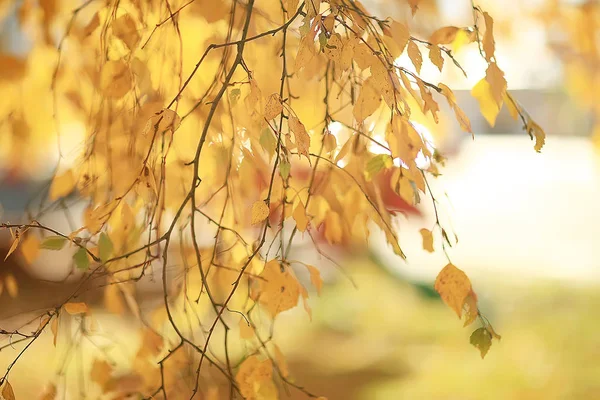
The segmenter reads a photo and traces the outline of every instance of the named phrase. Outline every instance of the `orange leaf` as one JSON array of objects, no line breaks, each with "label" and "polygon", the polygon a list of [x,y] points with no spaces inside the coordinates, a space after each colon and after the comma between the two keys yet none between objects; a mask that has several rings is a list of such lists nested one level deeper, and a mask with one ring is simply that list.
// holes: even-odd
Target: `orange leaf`
[{"label": "orange leaf", "polygon": [[433,241],[433,237],[432,232],[427,229],[424,228],[420,230],[420,231],[422,238],[422,243],[423,249],[431,253],[434,252]]},{"label": "orange leaf", "polygon": [[304,232],[307,228],[309,221],[306,215],[306,211],[302,201],[299,201],[298,204],[294,210],[293,215],[293,217],[296,223],[297,228],[302,232]]},{"label": "orange leaf", "polygon": [[466,274],[461,270],[451,264],[448,264],[441,270],[436,279],[434,286],[435,290],[439,293],[442,299],[449,307],[455,311],[460,319],[462,315],[462,310],[466,299],[472,290],[471,283]]},{"label": "orange leaf", "polygon": [[430,37],[429,42],[435,45],[438,44],[449,44],[453,42],[460,28],[453,26],[446,26],[448,27],[443,27],[435,31]]},{"label": "orange leaf", "polygon": [[258,224],[265,220],[269,215],[269,208],[264,201],[260,200],[253,203],[251,211],[251,222],[253,225]]},{"label": "orange leaf", "polygon": [[71,315],[75,315],[87,313],[89,312],[88,306],[84,303],[82,302],[72,303],[74,302],[70,302],[63,305],[65,311]]}]

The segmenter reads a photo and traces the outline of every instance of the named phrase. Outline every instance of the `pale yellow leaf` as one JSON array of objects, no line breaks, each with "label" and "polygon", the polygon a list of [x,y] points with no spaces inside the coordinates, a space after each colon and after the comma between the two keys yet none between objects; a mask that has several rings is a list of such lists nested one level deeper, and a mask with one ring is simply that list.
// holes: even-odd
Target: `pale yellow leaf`
[{"label": "pale yellow leaf", "polygon": [[361,123],[376,111],[380,105],[381,101],[381,94],[375,89],[373,77],[369,77],[362,85],[360,92],[353,109],[353,114],[357,122]]},{"label": "pale yellow leaf", "polygon": [[422,245],[423,249],[431,253],[434,252],[433,241],[433,235],[431,231],[427,229],[424,228],[420,230],[420,233],[422,237]]},{"label": "pale yellow leaf", "polygon": [[481,113],[490,125],[492,128],[495,124],[496,119],[500,111],[500,109],[497,103],[494,99],[492,95],[490,85],[485,78],[479,81],[473,88],[471,92],[472,96],[478,101]]},{"label": "pale yellow leaf", "polygon": [[309,221],[308,217],[306,215],[306,211],[302,201],[299,201],[292,214],[294,219],[296,223],[296,225],[299,231],[304,232],[307,228]]},{"label": "pale yellow leaf", "polygon": [[410,38],[410,34],[409,30],[406,25],[395,21],[392,21],[390,26],[392,37],[399,49],[399,55],[403,52]]},{"label": "pale yellow leaf", "polygon": [[260,399],[257,395],[263,387],[273,384],[272,380],[273,368],[271,359],[260,360],[256,354],[245,359],[240,366],[236,374],[235,379],[240,391],[240,392],[245,399]]},{"label": "pale yellow leaf", "polygon": [[270,213],[269,208],[263,200],[260,200],[255,202],[252,206],[251,213],[251,222],[254,226],[254,224],[258,224],[266,220]]},{"label": "pale yellow leaf", "polygon": [[267,100],[264,111],[264,119],[271,120],[281,113],[283,109],[281,97],[276,93],[271,94]]},{"label": "pale yellow leaf", "polygon": [[429,56],[430,60],[439,70],[441,73],[444,63],[444,58],[442,57],[441,50],[439,46],[434,45],[429,47]]},{"label": "pale yellow leaf", "polygon": [[408,46],[408,55],[411,61],[415,67],[417,73],[420,73],[422,64],[422,55],[420,50],[417,44],[413,41],[409,41]]},{"label": "pale yellow leaf", "polygon": [[472,289],[470,280],[464,272],[451,264],[447,264],[440,272],[437,277],[434,286],[435,290],[439,293],[442,299],[451,309],[455,311],[459,318],[461,318],[464,304]]},{"label": "pale yellow leaf", "polygon": [[26,234],[20,247],[20,251],[24,258],[27,263],[30,264],[36,260],[39,255],[40,247],[40,242],[36,235],[30,232],[31,233]]}]

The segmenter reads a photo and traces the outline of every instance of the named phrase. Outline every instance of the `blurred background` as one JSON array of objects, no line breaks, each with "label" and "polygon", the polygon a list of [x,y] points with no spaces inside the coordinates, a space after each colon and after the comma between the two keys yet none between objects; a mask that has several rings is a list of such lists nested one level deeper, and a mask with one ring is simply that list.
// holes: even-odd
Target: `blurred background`
[{"label": "blurred background", "polygon": [[[401,245],[408,257],[407,263],[395,256],[381,235],[373,234],[370,252],[358,255],[343,249],[331,249],[344,272],[315,257],[326,282],[319,299],[311,299],[313,322],[300,309],[281,315],[276,336],[298,384],[330,399],[600,399],[600,322],[595,318],[600,302],[600,158],[594,137],[596,98],[582,95],[599,84],[598,48],[598,3],[573,0],[481,0],[476,2],[494,17],[498,64],[505,71],[510,92],[544,129],[548,137],[541,154],[536,153],[527,134],[503,109],[494,128],[487,126],[469,89],[484,75],[485,68],[475,46],[456,49],[456,59],[465,67],[467,78],[451,68],[441,78],[432,65],[423,65],[424,79],[442,80],[454,89],[463,111],[471,118],[475,139],[465,134],[453,122],[443,121],[440,127],[424,125],[438,149],[448,157],[447,166],[431,189],[441,204],[441,214],[454,229],[459,243],[448,251],[453,263],[468,274],[479,297],[481,310],[502,336],[483,361],[469,342],[470,333],[433,291],[433,280],[447,261],[442,251],[431,254],[421,250],[420,228],[430,229],[436,219],[430,203],[419,204],[421,216],[399,217]],[[7,139],[0,136],[0,202],[4,211],[3,220],[18,219],[28,200],[46,185],[55,165],[51,150],[32,171],[15,171],[10,168]],[[365,7],[410,23],[424,39],[442,25],[472,26],[472,2],[464,0],[421,0],[420,10],[413,20],[399,1],[364,0]],[[0,295],[0,328],[27,309],[35,308],[36,298],[64,290],[54,283],[36,280],[35,268],[17,260],[2,264],[0,274],[16,276],[24,299],[31,299],[31,305],[11,298],[6,290]],[[42,366],[53,364],[52,335],[45,335],[35,347],[11,373],[13,388],[36,397],[56,371]],[[16,27],[10,1],[0,2],[8,10],[0,24],[2,53],[18,55],[25,45]],[[9,348],[0,352],[0,367],[4,367],[16,354]],[[58,212],[48,220],[65,225],[65,215]],[[139,340],[121,326],[124,342]],[[2,246],[9,247],[9,237],[2,231]],[[585,47],[581,42],[590,35],[592,39]],[[110,317],[104,326],[114,329]],[[293,391],[289,398],[304,398]],[[440,249],[441,238],[436,238],[436,248]],[[40,268],[48,268],[48,258]]]}]

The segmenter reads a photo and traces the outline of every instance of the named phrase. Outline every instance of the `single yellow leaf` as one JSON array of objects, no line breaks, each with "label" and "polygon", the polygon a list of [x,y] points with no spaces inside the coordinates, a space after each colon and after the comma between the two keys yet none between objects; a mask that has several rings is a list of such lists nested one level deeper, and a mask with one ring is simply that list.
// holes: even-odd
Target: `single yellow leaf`
[{"label": "single yellow leaf", "polygon": [[340,216],[337,212],[333,211],[328,211],[325,221],[325,230],[324,235],[326,239],[329,244],[337,244],[341,243],[343,237],[343,233],[342,229]]},{"label": "single yellow leaf", "polygon": [[266,220],[270,213],[269,208],[265,202],[265,201],[260,200],[255,202],[252,206],[251,213],[251,222],[254,226],[254,224],[258,224]]},{"label": "single yellow leaf", "polygon": [[408,55],[415,68],[418,74],[420,72],[422,64],[422,57],[421,52],[418,46],[415,42],[411,41],[409,41],[408,46]]},{"label": "single yellow leaf", "polygon": [[255,336],[255,332],[253,327],[246,322],[245,318],[241,318],[239,323],[240,337],[240,338],[245,339],[251,339]]},{"label": "single yellow leaf", "polygon": [[288,123],[291,130],[294,133],[296,146],[298,147],[298,151],[300,155],[304,155],[309,160],[310,138],[304,126],[298,118],[294,116],[290,116]]},{"label": "single yellow leaf", "polygon": [[125,14],[115,20],[112,24],[112,30],[114,35],[125,43],[130,50],[133,50],[139,42],[141,38],[140,34],[138,32],[136,24],[132,17],[129,14]]},{"label": "single yellow leaf", "polygon": [[235,379],[241,393],[245,399],[260,399],[257,395],[261,388],[268,385],[270,383],[272,386],[272,362],[270,359],[260,360],[256,354],[245,359],[240,366],[236,374]]},{"label": "single yellow leaf", "polygon": [[55,175],[50,187],[49,192],[49,198],[53,201],[59,198],[64,197],[71,193],[75,187],[77,182],[73,173],[71,169],[70,169],[59,175]]},{"label": "single yellow leaf", "polygon": [[119,315],[123,315],[125,311],[125,305],[121,293],[117,284],[111,283],[105,287],[104,294],[104,304],[107,310],[112,313]]},{"label": "single yellow leaf", "polygon": [[429,58],[430,60],[439,70],[441,73],[444,63],[444,59],[442,56],[440,47],[436,45],[431,45],[433,46],[429,46]]},{"label": "single yellow leaf", "polygon": [[295,61],[295,71],[297,72],[308,65],[315,55],[315,46],[313,41],[310,35],[305,35],[301,40],[299,46],[297,55]]},{"label": "single yellow leaf", "polygon": [[454,310],[460,319],[462,315],[463,306],[467,297],[472,290],[471,283],[466,274],[461,270],[449,263],[441,270],[436,279],[434,286],[435,290],[439,293],[442,299],[450,308]]},{"label": "single yellow leaf", "polygon": [[283,109],[281,97],[276,93],[270,95],[265,106],[264,115],[265,119],[271,120],[281,113]]},{"label": "single yellow leaf", "polygon": [[55,384],[50,384],[44,391],[41,396],[39,400],[55,400],[57,395],[57,389]]},{"label": "single yellow leaf", "polygon": [[17,281],[13,274],[9,273],[5,276],[4,282],[7,292],[11,298],[15,299],[18,295],[19,290]]},{"label": "single yellow leaf", "polygon": [[70,302],[63,305],[64,310],[71,315],[75,315],[87,313],[89,312],[88,306],[85,303],[81,302],[73,303],[75,302]]},{"label": "single yellow leaf", "polygon": [[438,29],[429,37],[429,42],[435,45],[451,44],[454,40],[459,30],[459,28],[455,26],[447,26]]},{"label": "single yellow leaf", "polygon": [[527,127],[528,131],[532,136],[535,140],[534,149],[539,153],[543,147],[545,143],[545,133],[541,127],[536,123],[534,121],[530,120]]},{"label": "single yellow leaf", "polygon": [[407,45],[410,38],[410,34],[409,30],[407,26],[401,23],[392,20],[390,27],[392,38],[397,45],[399,49],[399,55],[403,52]]},{"label": "single yellow leaf", "polygon": [[378,109],[381,103],[381,96],[380,92],[376,90],[373,77],[369,77],[362,85],[360,92],[353,109],[353,114],[357,122],[361,123]]},{"label": "single yellow leaf", "polygon": [[264,279],[257,282],[259,287],[252,293],[252,297],[258,301],[269,313],[273,317],[282,312],[291,309],[297,305],[302,287],[294,275],[290,267],[276,259],[273,259],[266,263],[264,269],[260,275]]},{"label": "single yellow leaf", "polygon": [[27,263],[30,264],[36,260],[39,255],[40,247],[40,242],[36,235],[31,232],[27,234],[26,233],[20,248],[20,251],[24,258]]},{"label": "single yellow leaf", "polygon": [[111,378],[113,367],[104,360],[100,360],[96,359],[93,363],[90,373],[90,379],[94,382],[99,385],[102,390],[104,391]]},{"label": "single yellow leaf", "polygon": [[302,232],[304,232],[307,228],[309,221],[308,217],[306,215],[306,211],[302,201],[299,201],[297,206],[295,208],[293,213],[293,217],[296,223],[297,228]]},{"label": "single yellow leaf", "polygon": [[15,251],[20,241],[21,237],[19,230],[17,230],[17,232],[14,236],[13,241],[5,257],[4,261]]},{"label": "single yellow leaf", "polygon": [[433,235],[431,231],[427,229],[424,228],[420,230],[420,233],[422,237],[422,243],[423,249],[431,253],[434,252],[433,241]]},{"label": "single yellow leaf", "polygon": [[483,12],[486,28],[483,38],[482,45],[485,53],[485,57],[488,62],[491,62],[492,57],[494,57],[495,47],[495,43],[493,33],[493,20],[491,16],[487,12]]},{"label": "single yellow leaf", "polygon": [[498,104],[494,99],[492,95],[490,85],[485,78],[479,81],[473,88],[471,92],[472,96],[477,99],[482,114],[492,128],[495,124],[496,119],[500,111]]},{"label": "single yellow leaf", "polygon": [[308,270],[310,275],[310,279],[312,284],[316,289],[317,290],[317,294],[320,294],[323,283],[323,282],[319,269],[311,265],[305,265]]},{"label": "single yellow leaf", "polygon": [[5,380],[4,384],[2,386],[2,392],[1,392],[3,400],[15,400],[15,395],[12,387],[8,380]]}]

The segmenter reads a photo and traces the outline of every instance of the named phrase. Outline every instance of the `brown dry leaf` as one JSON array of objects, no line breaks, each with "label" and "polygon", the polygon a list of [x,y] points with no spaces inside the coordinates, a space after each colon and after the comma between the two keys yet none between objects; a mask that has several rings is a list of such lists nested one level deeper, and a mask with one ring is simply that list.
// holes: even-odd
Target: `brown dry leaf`
[{"label": "brown dry leaf", "polygon": [[4,282],[7,292],[11,298],[15,299],[18,295],[19,290],[18,288],[18,284],[16,280],[16,279],[12,273],[8,273],[5,277]]},{"label": "brown dry leaf", "polygon": [[460,28],[453,26],[448,26],[437,29],[430,37],[429,42],[435,45],[451,44],[454,40]]},{"label": "brown dry leaf", "polygon": [[258,281],[258,292],[253,295],[269,313],[273,317],[282,312],[291,309],[297,305],[301,290],[301,286],[288,265],[281,263],[278,259],[273,259],[266,263],[264,269],[260,275],[264,280]]},{"label": "brown dry leaf", "polygon": [[472,288],[470,280],[464,272],[451,264],[447,264],[440,272],[437,277],[434,286],[435,290],[439,293],[442,299],[450,308],[454,310],[460,319],[462,316],[463,307],[467,298],[472,291]]},{"label": "brown dry leaf", "polygon": [[121,60],[115,60],[106,62],[102,69],[100,84],[100,87],[104,95],[109,98],[120,99],[131,90],[133,81],[129,68],[125,62]]},{"label": "brown dry leaf", "polygon": [[485,53],[485,57],[488,62],[491,62],[495,52],[495,42],[493,34],[493,20],[491,16],[487,12],[483,12],[484,20],[485,20],[486,30],[482,42],[483,49]]},{"label": "brown dry leaf", "polygon": [[429,58],[430,60],[439,70],[441,73],[444,63],[444,59],[442,56],[440,47],[435,45],[431,45],[433,46],[429,46]]},{"label": "brown dry leaf", "polygon": [[266,120],[271,120],[281,113],[283,111],[283,107],[281,98],[278,93],[274,93],[269,96],[266,103],[264,111],[264,116]]},{"label": "brown dry leaf", "polygon": [[114,35],[125,43],[130,50],[135,49],[141,38],[140,34],[138,32],[136,24],[132,17],[129,14],[125,14],[115,20],[112,24],[112,30]]},{"label": "brown dry leaf", "polygon": [[245,339],[250,339],[254,338],[255,334],[254,328],[246,322],[245,318],[241,318],[239,323],[240,337],[240,338]]},{"label": "brown dry leaf", "polygon": [[506,80],[504,76],[504,72],[498,67],[496,63],[492,62],[488,67],[486,71],[486,79],[490,86],[490,91],[492,96],[494,100],[497,104],[500,109],[503,103],[504,95],[507,89],[507,84]]},{"label": "brown dry leaf", "polygon": [[427,229],[424,228],[420,230],[420,233],[422,237],[422,243],[423,249],[431,253],[435,252],[434,251],[433,242],[433,235],[431,231]]},{"label": "brown dry leaf", "polygon": [[305,232],[307,228],[309,221],[308,217],[306,215],[306,211],[302,201],[299,201],[293,212],[293,217],[296,223],[297,228],[302,232]]},{"label": "brown dry leaf", "polygon": [[255,225],[260,223],[267,219],[270,213],[269,208],[266,203],[262,200],[258,200],[252,205],[251,214],[251,224]]},{"label": "brown dry leaf", "polygon": [[50,187],[49,192],[49,198],[53,201],[59,198],[64,197],[70,194],[73,190],[77,183],[73,171],[70,169],[59,175],[55,175]]},{"label": "brown dry leaf", "polygon": [[297,146],[299,154],[306,156],[307,159],[309,159],[310,137],[307,132],[304,125],[302,123],[298,118],[294,116],[290,116],[288,123],[291,130],[294,134],[295,138],[295,142]]},{"label": "brown dry leaf", "polygon": [[310,279],[312,284],[316,289],[317,290],[317,294],[320,294],[322,288],[323,282],[319,269],[311,265],[305,265],[308,270],[310,275]]},{"label": "brown dry leaf", "polygon": [[20,248],[20,251],[23,256],[25,260],[28,264],[32,264],[36,260],[39,255],[40,247],[40,242],[36,235],[30,232],[31,233],[26,233]]},{"label": "brown dry leaf", "polygon": [[1,393],[3,400],[16,400],[15,395],[12,387],[8,380],[5,380],[4,384],[2,385],[2,389]]},{"label": "brown dry leaf", "polygon": [[243,397],[248,400],[258,400],[261,398],[256,395],[260,392],[261,387],[271,385],[273,384],[272,379],[272,362],[269,358],[261,361],[256,354],[245,359],[240,366],[236,374],[235,379],[238,386]]},{"label": "brown dry leaf", "polygon": [[89,312],[89,309],[86,303],[80,302],[71,302],[64,304],[64,306],[63,307],[68,314],[73,315],[85,314]]},{"label": "brown dry leaf", "polygon": [[422,55],[420,50],[418,46],[415,42],[411,41],[409,41],[408,46],[408,55],[411,61],[415,67],[417,73],[420,73],[422,64]]}]

